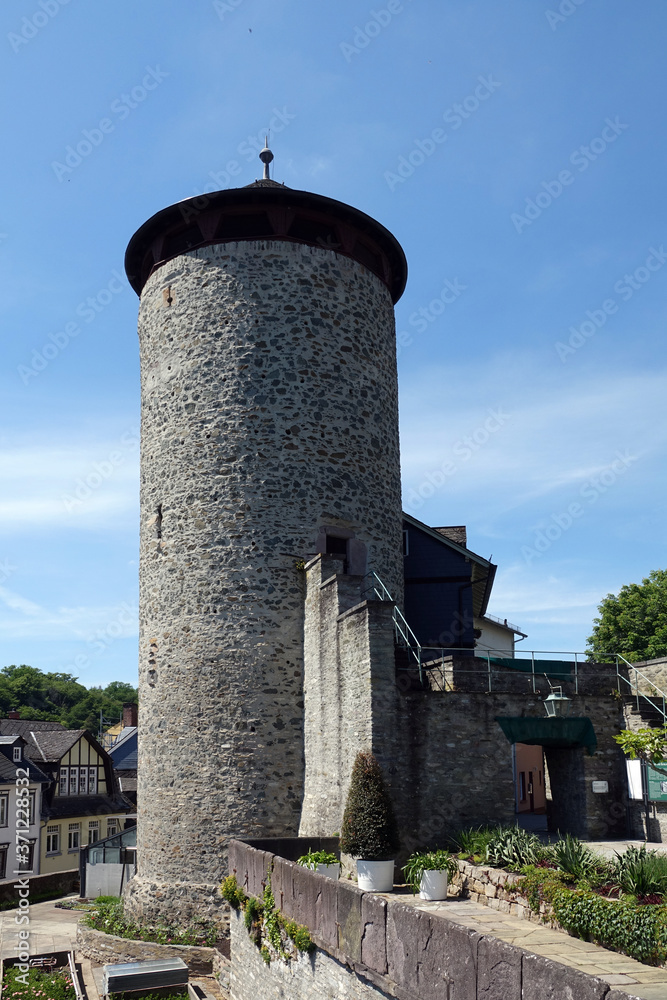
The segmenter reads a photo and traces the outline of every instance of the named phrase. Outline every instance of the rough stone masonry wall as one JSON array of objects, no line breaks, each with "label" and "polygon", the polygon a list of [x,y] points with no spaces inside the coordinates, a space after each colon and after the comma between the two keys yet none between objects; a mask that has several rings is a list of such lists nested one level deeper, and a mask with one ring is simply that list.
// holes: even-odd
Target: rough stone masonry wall
[{"label": "rough stone masonry wall", "polygon": [[231,1000],[378,1000],[383,997],[395,997],[399,1000],[610,1000],[628,1000],[628,996],[603,981],[450,921],[439,914],[429,913],[371,893],[365,893],[349,882],[333,881],[276,856],[236,842],[230,846],[230,863],[248,894],[261,895],[269,870],[276,904],[286,916],[308,927],[318,950],[288,962],[275,959],[267,966],[246,930],[241,916],[233,916],[231,932]]},{"label": "rough stone masonry wall", "polygon": [[[413,690],[396,680],[391,603],[374,601],[353,603],[360,598],[359,578],[334,573],[341,563],[320,556],[307,566],[304,680],[306,779],[300,835],[328,836],[339,830],[354,756],[361,749],[373,749],[381,763],[393,798],[402,837],[400,860],[416,848],[445,846],[448,836],[464,827],[516,821],[511,747],[497,721],[498,716],[544,716],[543,695],[531,693],[527,677],[511,671],[495,675],[492,693],[479,687],[486,674],[456,672],[456,691]],[[622,708],[605,679],[597,684],[594,676],[582,678],[583,695],[571,694],[573,715],[590,717],[599,742],[593,757],[582,749],[546,751],[553,795],[550,805],[552,828],[594,838],[625,833],[627,797],[624,757],[612,737],[622,728]],[[607,793],[593,793],[593,781],[607,781]]]},{"label": "rough stone masonry wall", "polygon": [[250,241],[201,248],[170,261],[152,274],[142,293],[139,321],[142,381],[142,471],[141,494],[139,798],[137,877],[128,885],[127,909],[135,919],[182,921],[215,912],[220,900],[215,887],[224,868],[229,835],[296,834],[303,788],[302,726],[303,572],[299,562],[313,554],[327,524],[353,534],[367,549],[368,561],[400,600],[402,588],[400,495],[395,334],[391,297],[385,285],[363,266],[330,250],[277,241]]},{"label": "rough stone masonry wall", "polygon": [[340,573],[341,562],[330,557],[318,556],[306,566],[306,613],[304,637],[304,736],[306,773],[300,835],[331,835],[340,829],[354,759],[360,750],[372,750],[387,769],[387,778],[391,781],[394,754],[387,745],[396,735],[397,690],[395,684],[393,606],[389,602],[361,600],[364,586],[362,578]]}]

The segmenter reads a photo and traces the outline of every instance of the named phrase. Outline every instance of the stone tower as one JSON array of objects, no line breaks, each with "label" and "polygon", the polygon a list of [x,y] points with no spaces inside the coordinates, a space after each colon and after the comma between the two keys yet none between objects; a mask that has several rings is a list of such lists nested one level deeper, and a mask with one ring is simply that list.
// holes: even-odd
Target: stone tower
[{"label": "stone tower", "polygon": [[173,922],[216,913],[229,836],[295,836],[299,826],[304,774],[302,682],[305,560],[322,551],[338,555],[356,575],[374,569],[399,601],[402,593],[401,519],[394,308],[406,281],[406,260],[396,239],[374,220],[346,204],[269,181],[267,164],[263,181],[178,203],[155,214],[131,239],[126,256],[128,278],[140,297],[139,325],[142,398],[138,873],[128,887],[126,910],[137,919]]}]

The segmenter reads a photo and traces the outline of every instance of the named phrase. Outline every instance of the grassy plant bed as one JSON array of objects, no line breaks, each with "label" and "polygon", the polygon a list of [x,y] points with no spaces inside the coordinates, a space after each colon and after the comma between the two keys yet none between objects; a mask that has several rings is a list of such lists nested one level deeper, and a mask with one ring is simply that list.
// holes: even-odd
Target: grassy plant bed
[{"label": "grassy plant bed", "polygon": [[179,945],[205,947],[214,947],[217,939],[217,931],[213,925],[206,921],[200,921],[183,928],[164,926],[140,926],[127,919],[124,915],[121,898],[116,897],[102,896],[95,900],[94,908],[82,918],[82,924],[98,931],[122,938],[165,945]]},{"label": "grassy plant bed", "polygon": [[525,878],[522,882],[519,890],[526,898],[533,912],[544,912],[544,919],[557,921],[558,925],[574,936],[625,954],[643,963],[651,965],[664,965],[667,960],[667,906],[661,901],[647,905],[647,899],[626,894],[616,899],[604,898],[592,888],[568,884],[568,874],[561,872],[549,871],[531,866],[524,869]]},{"label": "grassy plant bed", "polygon": [[68,967],[48,971],[41,969],[31,969],[23,974],[17,965],[4,970],[2,994],[4,1000],[76,1000],[76,993]]}]

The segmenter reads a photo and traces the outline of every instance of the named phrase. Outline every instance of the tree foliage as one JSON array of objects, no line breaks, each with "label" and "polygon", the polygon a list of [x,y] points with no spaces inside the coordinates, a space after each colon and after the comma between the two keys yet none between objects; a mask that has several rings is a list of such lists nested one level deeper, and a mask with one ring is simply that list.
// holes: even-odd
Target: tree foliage
[{"label": "tree foliage", "polygon": [[25,665],[10,665],[0,670],[0,716],[6,718],[9,711],[18,711],[22,719],[59,722],[69,729],[87,729],[97,737],[101,712],[107,726],[119,721],[124,703],[136,703],[138,699],[137,689],[124,682],[114,681],[103,687],[86,688],[73,675],[65,673],[44,673],[37,668]]},{"label": "tree foliage", "polygon": [[342,825],[340,843],[342,851],[355,857],[367,860],[389,860],[394,858],[399,848],[399,839],[397,825],[391,800],[385,785],[379,763],[371,752],[360,752],[354,762]]},{"label": "tree foliage", "polygon": [[666,770],[661,766],[667,755],[667,726],[660,728],[642,728],[636,731],[624,730],[613,738],[621,747],[625,755],[634,760],[639,760],[651,766],[662,774],[667,774]]},{"label": "tree foliage", "polygon": [[594,619],[593,633],[588,640],[589,647],[587,651],[589,657],[600,662],[608,661],[613,653],[621,653],[630,663],[667,655],[667,570],[654,570],[639,584],[624,585],[617,595],[608,594],[599,606],[599,617]]}]

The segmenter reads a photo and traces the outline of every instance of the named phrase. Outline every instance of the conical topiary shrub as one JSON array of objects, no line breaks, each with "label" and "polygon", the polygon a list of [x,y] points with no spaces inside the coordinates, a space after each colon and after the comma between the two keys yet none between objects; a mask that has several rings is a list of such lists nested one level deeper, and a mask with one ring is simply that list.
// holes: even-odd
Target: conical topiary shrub
[{"label": "conical topiary shrub", "polygon": [[341,851],[357,858],[380,861],[395,859],[400,845],[397,826],[392,803],[385,785],[379,763],[371,752],[360,752],[355,759],[343,818],[340,841]]}]

